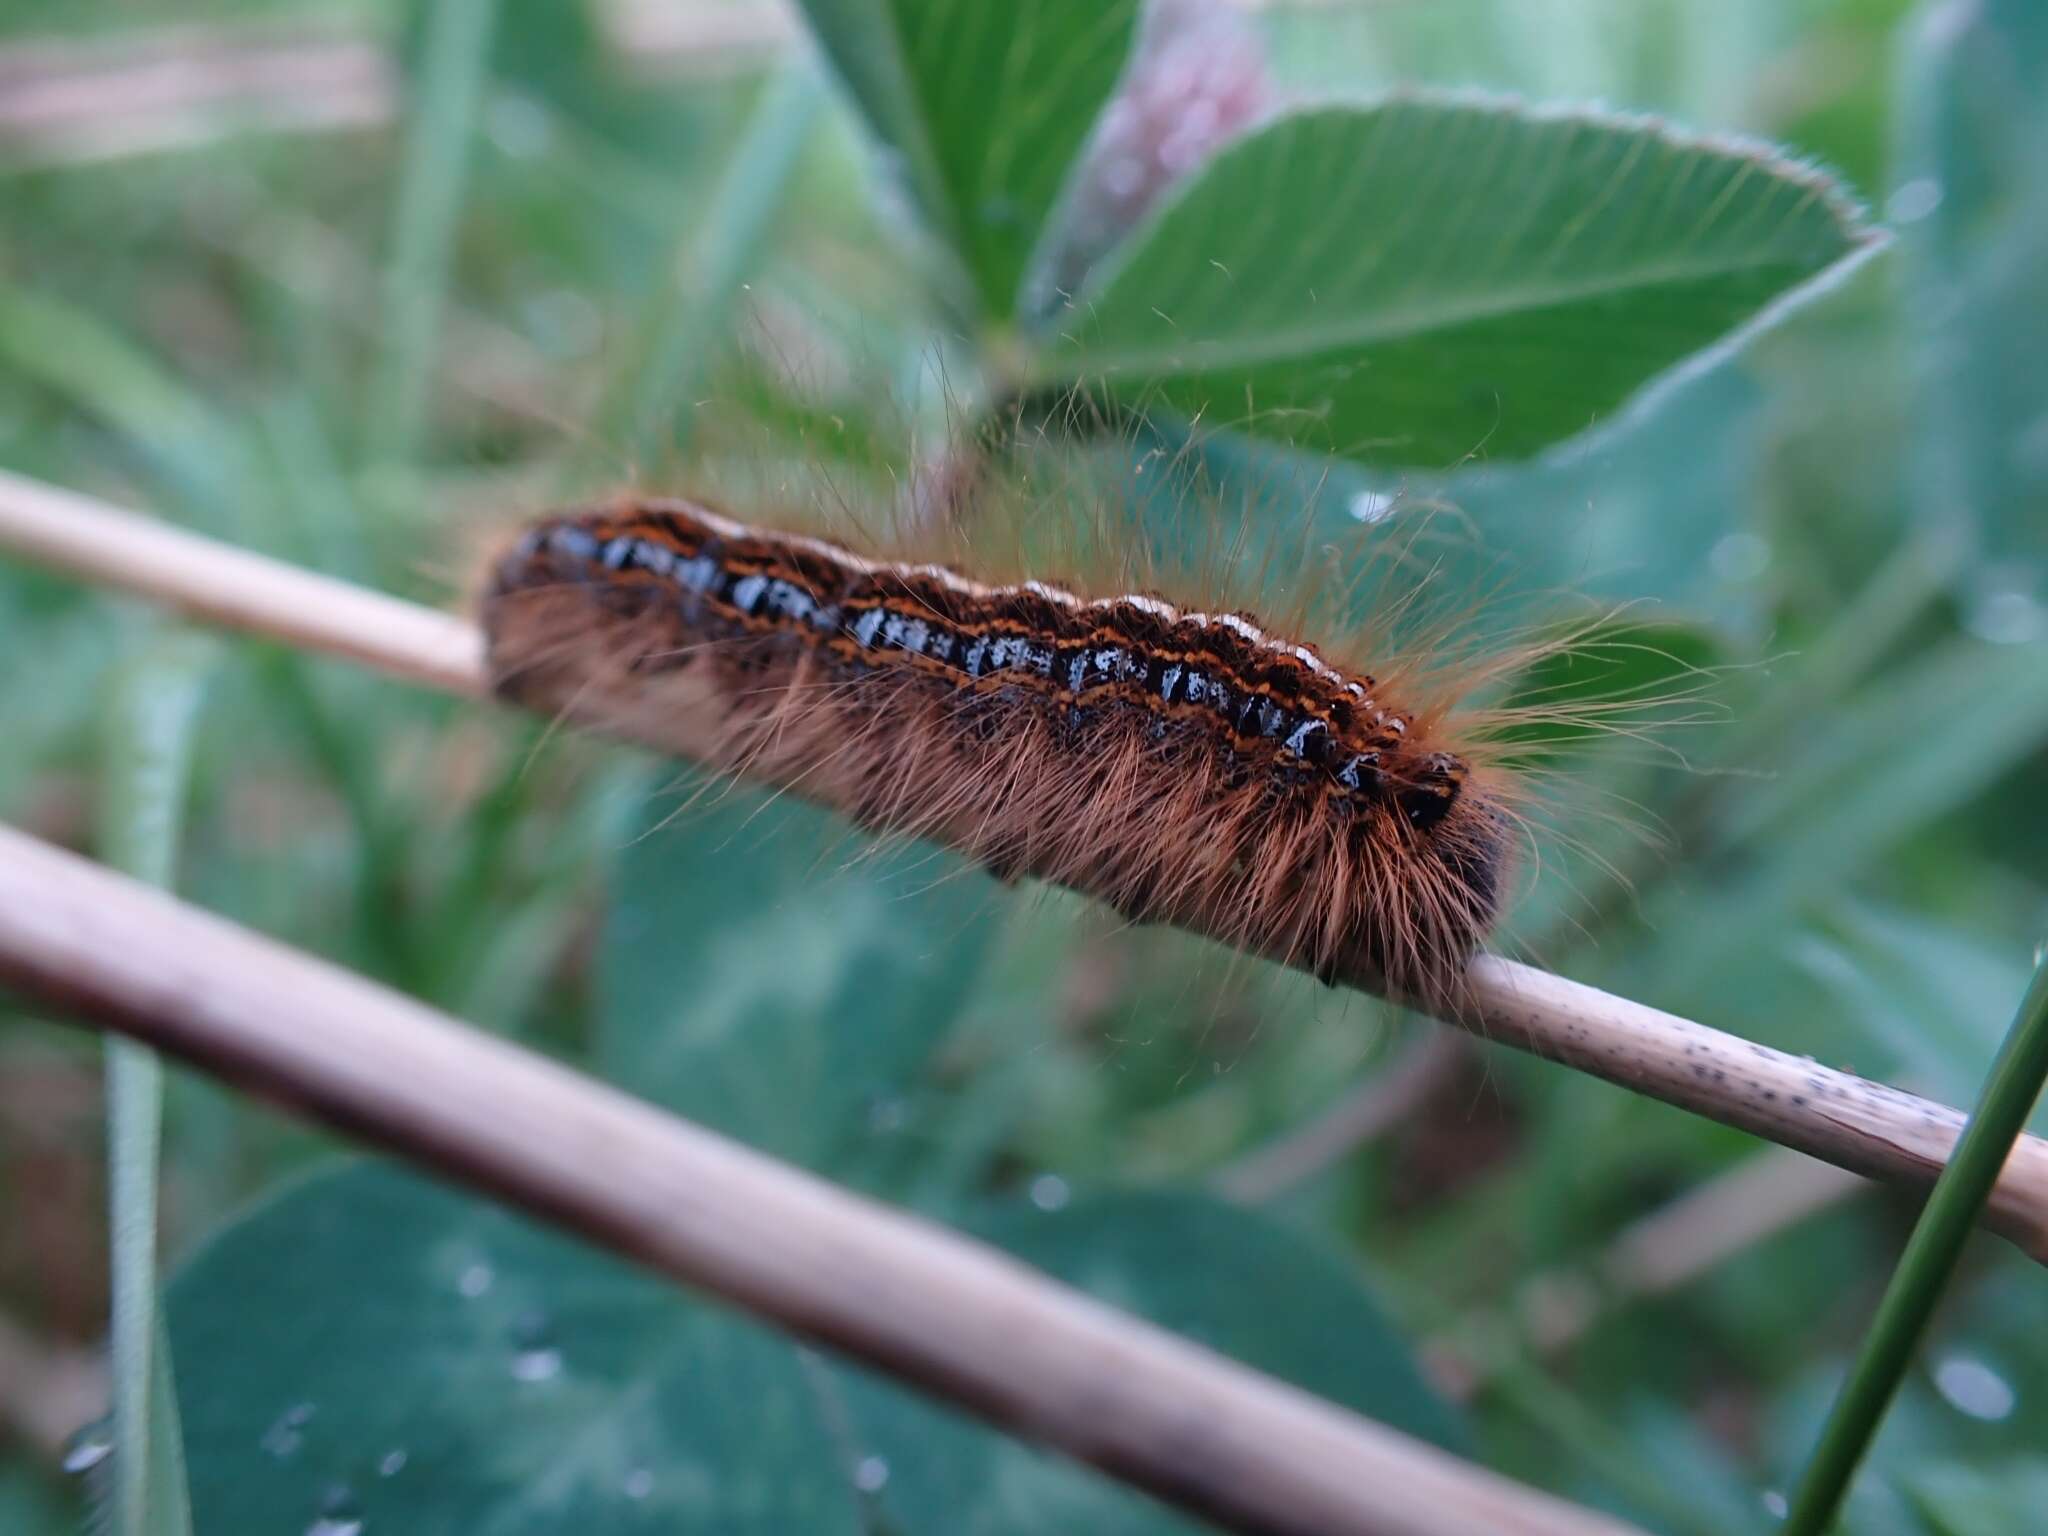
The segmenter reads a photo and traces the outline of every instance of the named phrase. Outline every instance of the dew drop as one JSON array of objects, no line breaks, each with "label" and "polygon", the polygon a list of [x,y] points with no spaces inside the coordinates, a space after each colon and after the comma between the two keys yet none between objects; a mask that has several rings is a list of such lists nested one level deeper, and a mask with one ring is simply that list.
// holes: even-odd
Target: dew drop
[{"label": "dew drop", "polygon": [[305,1536],[359,1536],[365,1526],[362,1513],[351,1489],[346,1484],[334,1484],[327,1489],[322,1498],[315,1519],[305,1528]]},{"label": "dew drop", "polygon": [[546,1313],[538,1309],[528,1309],[518,1315],[512,1323],[511,1334],[514,1350],[510,1368],[513,1378],[523,1382],[543,1382],[560,1374],[563,1363],[561,1351],[554,1344],[552,1322]]},{"label": "dew drop", "polygon": [[1029,1188],[1029,1199],[1039,1210],[1053,1212],[1063,1209],[1068,1204],[1071,1197],[1070,1188],[1065,1180],[1054,1174],[1042,1174],[1033,1180]]},{"label": "dew drop", "polygon": [[1959,1412],[1980,1420],[2000,1421],[2010,1417],[2016,1407],[2016,1392],[2011,1384],[1982,1359],[1967,1354],[1953,1354],[1940,1361],[1933,1373],[1936,1389]]},{"label": "dew drop", "polygon": [[654,1481],[652,1472],[645,1468],[635,1468],[627,1474],[622,1485],[622,1490],[627,1498],[637,1501],[646,1499],[652,1492]]},{"label": "dew drop", "polygon": [[546,108],[531,98],[517,93],[505,93],[493,100],[486,110],[486,130],[494,146],[510,159],[531,159],[543,153],[550,145],[553,129]]},{"label": "dew drop", "polygon": [[1904,182],[1893,191],[1887,201],[1886,210],[1888,216],[1893,222],[1901,224],[1913,223],[1925,218],[1939,207],[1943,198],[1943,189],[1938,181],[1927,177],[1919,177]]},{"label": "dew drop", "polygon": [[389,1452],[379,1461],[378,1472],[381,1477],[388,1478],[393,1477],[404,1468],[408,1460],[408,1454],[403,1448],[396,1448]]},{"label": "dew drop", "polygon": [[902,1129],[907,1117],[905,1104],[899,1096],[888,1094],[876,1094],[869,1102],[867,1115],[869,1131],[879,1135],[892,1134]]},{"label": "dew drop", "polygon": [[84,1474],[108,1459],[114,1449],[111,1416],[90,1421],[75,1431],[65,1444],[60,1465],[65,1473],[75,1475]]},{"label": "dew drop", "polygon": [[1715,544],[1709,555],[1711,567],[1722,580],[1733,583],[1754,581],[1768,569],[1772,553],[1769,543],[1757,534],[1737,531],[1726,536]]},{"label": "dew drop", "polygon": [[511,1367],[512,1376],[523,1382],[544,1382],[559,1374],[563,1364],[561,1352],[556,1349],[547,1348],[522,1351],[514,1356]]},{"label": "dew drop", "polygon": [[491,1287],[494,1281],[494,1272],[487,1263],[477,1262],[467,1266],[458,1277],[457,1286],[459,1294],[468,1299],[475,1299],[485,1294]]},{"label": "dew drop", "polygon": [[1379,523],[1391,515],[1397,505],[1397,498],[1390,493],[1374,490],[1361,490],[1350,497],[1347,506],[1348,513],[1355,521],[1369,525]]},{"label": "dew drop", "polygon": [[854,1484],[861,1493],[873,1494],[880,1492],[888,1481],[890,1474],[888,1462],[883,1457],[872,1455],[861,1458],[854,1470]]},{"label": "dew drop", "polygon": [[1979,638],[1993,644],[2010,645],[2026,643],[2048,633],[2048,610],[2027,590],[2016,582],[1996,579],[1981,584],[1968,600],[1963,616],[1966,627]]},{"label": "dew drop", "polygon": [[1764,1491],[1760,1497],[1760,1502],[1767,1513],[1778,1519],[1784,1519],[1789,1512],[1789,1504],[1784,1494],[1776,1489]]},{"label": "dew drop", "polygon": [[303,1431],[315,1414],[315,1405],[310,1402],[301,1402],[291,1406],[270,1425],[259,1440],[260,1448],[275,1458],[282,1460],[294,1455],[303,1443]]}]

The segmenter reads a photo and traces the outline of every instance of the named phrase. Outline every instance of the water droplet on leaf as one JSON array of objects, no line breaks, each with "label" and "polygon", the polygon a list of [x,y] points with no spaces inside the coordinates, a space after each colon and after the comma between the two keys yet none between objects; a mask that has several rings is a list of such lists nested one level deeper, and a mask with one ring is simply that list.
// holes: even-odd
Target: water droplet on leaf
[{"label": "water droplet on leaf", "polygon": [[84,1474],[108,1459],[114,1448],[111,1417],[103,1417],[83,1425],[71,1435],[64,1448],[60,1465],[65,1473],[75,1475]]},{"label": "water droplet on leaf", "polygon": [[1769,568],[1772,552],[1768,541],[1753,533],[1737,532],[1725,536],[1715,544],[1709,555],[1709,561],[1716,575],[1729,583],[1744,583],[1756,580]]},{"label": "water droplet on leaf", "polygon": [[515,1351],[511,1365],[511,1372],[515,1379],[525,1382],[539,1382],[549,1380],[560,1373],[563,1362],[561,1351],[554,1344],[552,1320],[541,1309],[526,1309],[513,1320],[511,1335]]},{"label": "water droplet on leaf", "polygon": [[322,1498],[316,1518],[306,1527],[305,1536],[359,1536],[364,1527],[362,1512],[352,1490],[345,1484],[329,1485]]},{"label": "water droplet on leaf", "polygon": [[870,1100],[868,1108],[868,1123],[870,1131],[878,1135],[891,1134],[902,1129],[906,1119],[906,1109],[902,1098],[891,1094],[877,1094]]},{"label": "water droplet on leaf", "polygon": [[1943,195],[1941,184],[1932,178],[1920,177],[1905,181],[1893,191],[1887,201],[1886,210],[1888,216],[1893,222],[1903,224],[1916,222],[1927,217],[1940,205]]},{"label": "water droplet on leaf", "polygon": [[1356,521],[1369,525],[1381,522],[1394,511],[1398,499],[1392,494],[1376,490],[1361,490],[1350,497],[1347,506],[1348,513]]},{"label": "water droplet on leaf", "polygon": [[1053,1212],[1063,1209],[1069,1202],[1071,1195],[1069,1187],[1065,1180],[1054,1174],[1042,1174],[1033,1180],[1029,1188],[1029,1197],[1032,1203],[1042,1211]]},{"label": "water droplet on leaf", "polygon": [[300,1402],[289,1407],[264,1433],[259,1442],[260,1448],[277,1459],[285,1459],[295,1454],[303,1443],[303,1431],[315,1414],[315,1405],[310,1402]]},{"label": "water droplet on leaf", "polygon": [[1980,1358],[1964,1354],[1952,1354],[1940,1361],[1933,1371],[1934,1383],[1944,1399],[1960,1412],[1979,1420],[2000,1421],[2010,1417],[2016,1407],[2017,1395],[2011,1383]]},{"label": "water droplet on leaf", "polygon": [[885,1458],[871,1455],[861,1459],[854,1469],[854,1482],[859,1491],[870,1494],[879,1492],[887,1483],[891,1471]]},{"label": "water droplet on leaf", "polygon": [[1965,626],[1979,638],[1993,644],[2012,645],[2028,643],[2048,633],[2048,612],[2019,579],[2005,573],[1995,575],[1978,584],[1966,603],[1963,616]]}]

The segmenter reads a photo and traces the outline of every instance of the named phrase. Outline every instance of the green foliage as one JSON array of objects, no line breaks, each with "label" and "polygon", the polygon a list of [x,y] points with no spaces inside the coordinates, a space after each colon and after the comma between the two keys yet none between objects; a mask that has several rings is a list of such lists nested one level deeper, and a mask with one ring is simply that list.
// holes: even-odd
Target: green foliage
[{"label": "green foliage", "polygon": [[1828,178],[1763,151],[1688,140],[1641,121],[1450,100],[1396,99],[1371,108],[1333,107],[1286,116],[1230,147],[1090,279],[1043,370],[1049,382],[1101,379],[1120,396],[1379,464],[1441,468],[1468,456],[1520,459],[1605,417],[1644,382],[1723,339],[1765,308],[1870,244],[1872,234]]},{"label": "green foliage", "polygon": [[[192,1259],[167,1299],[180,1360],[199,1530],[351,1521],[516,1532],[587,1523],[602,1530],[865,1531],[878,1519],[907,1530],[955,1528],[966,1514],[987,1536],[1043,1530],[1054,1519],[1143,1536],[1189,1528],[1106,1481],[932,1409],[900,1389],[809,1355],[757,1325],[696,1301],[578,1243],[396,1171],[365,1166],[305,1181],[230,1227]],[[1340,1262],[1283,1229],[1192,1194],[1082,1197],[1056,1212],[1016,1203],[977,1209],[969,1224],[1011,1251],[1108,1299],[1417,1434],[1455,1443],[1456,1424],[1420,1380],[1399,1337]],[[1258,1287],[1283,1286],[1301,1308],[1276,1317]]]},{"label": "green foliage", "polygon": [[1819,1536],[1833,1526],[1854,1471],[1868,1451],[1961,1258],[1963,1248],[2048,1077],[2048,957],[2040,963],[1948,1163],[1938,1179],[1886,1291],[1866,1339],[1833,1407],[1786,1519],[1793,1536]]},{"label": "green foliage", "polygon": [[935,1058],[978,974],[1001,906],[989,880],[959,860],[921,848],[865,854],[826,813],[794,800],[697,783],[714,805],[691,810],[683,792],[655,790],[620,863],[599,960],[600,1016],[594,1059],[607,1074],[677,1112],[789,1159],[848,1177],[879,1149],[926,1093]]},{"label": "green foliage", "polygon": [[409,460],[421,435],[439,338],[456,222],[460,213],[468,152],[486,73],[498,0],[448,0],[425,10],[425,28],[418,78],[408,97],[407,150],[397,187],[383,293],[383,352],[373,385],[372,456],[382,461]]},{"label": "green foliage", "polygon": [[2048,388],[2037,362],[2048,343],[2048,187],[2038,170],[2048,156],[2048,106],[2038,85],[2048,73],[2048,11],[2025,0],[1994,0],[1968,11],[1934,10],[1903,49],[1912,127],[1895,197],[1898,217],[1906,227],[1914,312],[1921,322],[1920,402],[1926,418],[1913,463],[1916,491],[1930,504],[1968,506],[1987,561],[1976,597],[1988,624],[2024,627],[2048,595],[2041,578],[2048,561]]},{"label": "green foliage", "polygon": [[1085,137],[1123,67],[1138,10],[1137,0],[1023,0],[1011,5],[987,6],[968,0],[805,0],[811,22],[874,133],[899,156],[907,188],[970,278],[979,311],[1000,323],[1014,313],[1025,269]]},{"label": "green foliage", "polygon": [[[2048,919],[2048,547],[2042,544],[2043,16],[2024,0],[1908,10],[1901,0],[1446,0],[1426,6],[1258,7],[1272,113],[1175,176],[1049,301],[1102,114],[1131,69],[1134,5],[810,4],[838,96],[810,64],[676,76],[625,47],[611,7],[350,4],[329,15],[387,43],[407,108],[385,128],[193,138],[185,148],[79,162],[0,143],[0,461],[325,570],[439,600],[456,590],[475,525],[620,481],[717,487],[745,511],[812,495],[871,511],[929,470],[935,443],[987,439],[1021,412],[1029,450],[982,467],[1021,485],[1099,484],[1168,553],[1191,539],[1185,492],[1199,482],[1266,558],[1302,528],[1341,552],[1377,517],[1462,595],[1513,588],[1486,628],[1554,622],[1556,593],[1589,594],[1655,640],[1517,679],[1522,698],[1711,680],[1700,720],[1637,744],[1544,733],[1559,825],[1502,940],[1577,978],[1962,1102],[1974,1097]],[[831,1177],[968,1227],[1097,1293],[1507,1472],[1668,1529],[1763,1528],[1769,1491],[1789,1491],[1899,1243],[1905,1211],[1875,1195],[1807,1220],[1662,1296],[1615,1301],[1558,1363],[1532,1339],[1551,1276],[1598,1277],[1631,1225],[1752,1156],[1750,1139],[1500,1051],[1267,1213],[1233,1212],[1199,1192],[1205,1177],[1373,1079],[1393,1053],[1380,1009],[1039,890],[1007,890],[924,848],[882,852],[793,799],[726,793],[528,722],[235,643],[198,718],[180,890],[197,902],[381,978]],[[165,1087],[164,1249],[187,1258],[169,1298],[200,1528],[556,1528],[1161,1531],[1167,1517],[1093,1477],[475,1203],[382,1171],[295,1179],[334,1142],[175,1072]],[[2020,1528],[2038,1504],[2047,1361],[2036,1271],[1980,1243],[1846,1508],[1851,1536],[1959,1536]],[[0,571],[0,815],[79,844],[101,783],[101,695],[155,641],[126,606],[10,564]],[[77,1348],[101,1325],[94,1126],[48,1122],[98,1060],[44,1025],[0,1023],[1,1316]],[[0,1527],[52,1536],[83,1502],[10,1441],[0,1461]],[[1454,1414],[1419,1369],[1472,1330],[1506,1363]],[[131,7],[0,4],[10,39],[60,25],[130,39]],[[1899,233],[1882,255],[1874,228],[1806,154],[1851,171]],[[208,15],[298,15],[304,7],[226,0]]]},{"label": "green foliage", "polygon": [[2028,1455],[1985,1469],[1958,1463],[1934,1466],[1913,1481],[1912,1499],[1936,1536],[2000,1536],[2024,1529],[2048,1503],[2048,1459]]},{"label": "green foliage", "polygon": [[[112,1536],[190,1536],[191,1526],[171,1360],[162,1336],[158,1305],[158,1211],[163,1077],[156,1053],[135,1042],[110,1037],[106,1049],[110,1278],[109,1358],[112,1447],[105,1518]],[[200,637],[170,633],[112,689],[100,823],[100,852],[110,865],[147,883],[168,888],[174,882],[194,740],[214,650]]]}]

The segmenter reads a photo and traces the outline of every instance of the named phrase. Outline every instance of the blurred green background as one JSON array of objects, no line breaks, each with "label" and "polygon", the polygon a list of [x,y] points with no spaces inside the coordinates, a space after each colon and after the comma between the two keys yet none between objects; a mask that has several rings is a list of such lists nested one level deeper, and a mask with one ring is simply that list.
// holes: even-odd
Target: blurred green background
[{"label": "blurred green background", "polygon": [[[1114,931],[1082,902],[997,889],[920,851],[851,866],[829,818],[736,795],[667,823],[689,780],[644,758],[256,644],[210,647],[177,887],[186,897],[577,1063],[769,1150],[979,1229],[1079,1282],[1519,1476],[1675,1532],[1761,1530],[1802,1458],[1912,1213],[1694,1118],[1163,933]],[[889,495],[986,380],[916,258],[901,205],[780,7],[651,0],[448,7],[441,37],[400,4],[0,4],[0,464],[349,578],[445,603],[481,526],[618,483],[726,486],[734,499]],[[1574,978],[1961,1104],[1971,1099],[2048,925],[2048,13],[2024,0],[1624,0],[1275,4],[1244,12],[1283,94],[1348,95],[1413,81],[1664,114],[1695,129],[1763,135],[1838,171],[1896,236],[1890,249],[1746,347],[1695,370],[1577,453],[1424,477],[1327,466],[1332,520],[1385,492],[1443,504],[1523,581],[1629,603],[1675,655],[1717,669],[1712,718],[1666,754],[1593,753],[1583,775],[1664,847],[1593,818],[1516,915],[1509,939]],[[473,1205],[378,1169],[325,1173],[346,1149],[282,1115],[174,1074],[166,1113],[164,1238],[172,1325],[199,1511],[369,1529],[618,1529],[1166,1529],[1157,1512]],[[60,1470],[68,1431],[91,1416],[107,1274],[97,1042],[43,1021],[0,1015],[0,1530],[75,1530],[90,1490]],[[2048,1293],[2034,1265],[1980,1240],[1850,1506],[1856,1533],[2017,1533],[2048,1506]],[[0,561],[0,815],[46,838],[94,849],[115,683],[196,664],[141,607]],[[1356,1123],[1315,1148],[1287,1138],[1344,1104]]]}]

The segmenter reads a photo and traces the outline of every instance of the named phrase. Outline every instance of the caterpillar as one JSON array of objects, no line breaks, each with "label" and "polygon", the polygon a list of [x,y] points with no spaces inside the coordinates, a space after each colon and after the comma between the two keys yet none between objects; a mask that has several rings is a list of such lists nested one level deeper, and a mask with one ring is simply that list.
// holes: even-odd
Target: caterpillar
[{"label": "caterpillar", "polygon": [[1032,875],[1096,896],[1133,920],[1179,923],[1324,977],[1373,978],[1392,992],[1454,1005],[1459,976],[1497,917],[1515,859],[1514,786],[1460,730],[1458,716],[1237,612],[1200,611],[1148,590],[1087,594],[1039,578],[996,584],[946,564],[886,560],[832,540],[747,525],[689,500],[627,497],[538,520],[491,563],[480,608],[491,675],[499,694],[804,792],[848,811],[864,828],[951,844],[1006,879]]}]

